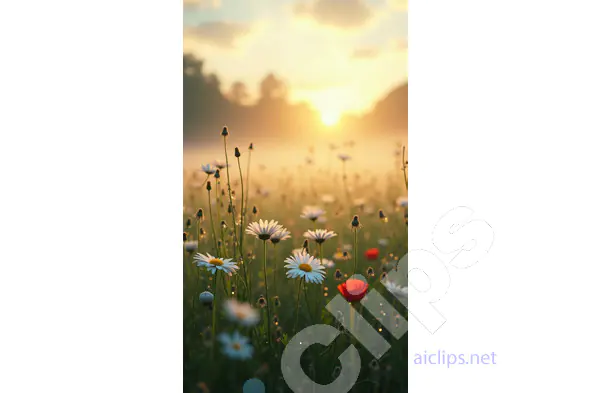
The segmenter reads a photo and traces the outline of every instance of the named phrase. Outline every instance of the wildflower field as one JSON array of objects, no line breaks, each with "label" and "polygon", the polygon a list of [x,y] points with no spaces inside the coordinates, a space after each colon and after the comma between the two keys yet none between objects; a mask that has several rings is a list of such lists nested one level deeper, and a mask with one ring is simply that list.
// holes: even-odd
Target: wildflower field
[{"label": "wildflower field", "polygon": [[[360,170],[359,162],[370,162],[373,158],[358,148],[359,142],[347,141],[310,148],[305,154],[296,155],[297,164],[283,167],[280,162],[260,161],[265,152],[258,149],[256,142],[236,147],[226,128],[219,137],[218,147],[206,155],[195,157],[202,165],[185,170],[183,231],[184,251],[184,392],[257,393],[263,391],[259,383],[243,384],[256,377],[264,384],[266,392],[290,392],[294,390],[285,383],[281,369],[281,357],[292,337],[306,327],[321,324],[335,327],[341,332],[329,346],[313,344],[301,355],[301,368],[317,384],[329,384],[341,375],[342,367],[338,357],[352,344],[360,353],[362,368],[351,392],[407,392],[407,333],[399,338],[393,337],[380,314],[375,315],[362,305],[367,292],[375,289],[393,306],[396,314],[386,316],[388,321],[407,319],[407,312],[399,298],[407,297],[406,266],[399,261],[407,252],[407,152],[402,143],[392,143],[386,164]],[[341,296],[392,346],[378,360],[351,334],[342,321],[324,307],[337,296]],[[397,272],[395,282],[386,274],[393,270]]]}]

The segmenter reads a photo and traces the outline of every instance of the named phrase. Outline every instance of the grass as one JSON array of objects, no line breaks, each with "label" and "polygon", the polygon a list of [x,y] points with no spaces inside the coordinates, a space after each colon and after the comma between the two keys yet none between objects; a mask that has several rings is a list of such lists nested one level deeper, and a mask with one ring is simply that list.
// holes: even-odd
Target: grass
[{"label": "grass", "polygon": [[[380,274],[395,267],[397,260],[407,253],[407,227],[404,208],[396,205],[397,198],[406,194],[404,175],[399,169],[401,157],[392,157],[390,168],[377,168],[373,174],[355,174],[354,159],[346,163],[348,190],[344,189],[341,172],[336,162],[326,167],[307,167],[307,173],[296,170],[270,172],[248,166],[245,173],[251,173],[251,180],[237,172],[238,162],[233,156],[228,161],[231,169],[231,189],[236,191],[232,199],[234,214],[228,213],[229,195],[226,169],[221,171],[220,185],[225,188],[225,196],[218,199],[211,193],[213,208],[209,209],[208,194],[203,182],[205,176],[201,173],[185,173],[184,212],[183,223],[189,240],[199,239],[198,251],[218,256],[212,227],[220,240],[220,220],[227,222],[222,250],[228,250],[226,257],[238,261],[242,251],[244,260],[235,276],[217,273],[215,333],[213,327],[212,309],[199,303],[199,294],[206,290],[213,292],[213,275],[192,263],[195,252],[184,251],[184,392],[218,393],[241,392],[243,384],[250,378],[259,378],[264,382],[267,392],[292,392],[282,379],[280,366],[281,354],[294,332],[315,324],[324,324],[339,327],[339,323],[324,307],[338,292],[337,286],[353,272],[354,252],[358,253],[357,272],[364,275],[369,283],[369,290],[376,288],[407,320],[407,310],[378,283]],[[351,344],[355,345],[362,359],[361,373],[352,392],[407,392],[407,334],[399,340],[390,336],[377,319],[357,305],[366,319],[391,345],[391,349],[377,362],[345,329],[330,346],[313,345],[304,353],[301,363],[307,374],[319,384],[328,384],[337,377],[339,364],[338,356]],[[339,236],[328,240],[322,246],[323,257],[334,261],[335,267],[326,269],[326,280],[321,284],[303,284],[299,312],[295,310],[301,281],[285,277],[284,260],[297,248],[301,248],[306,229],[324,228],[335,231]],[[265,288],[263,242],[242,232],[247,224],[257,219],[276,220],[291,232],[292,237],[275,245],[268,243],[267,284]],[[224,299],[237,296],[238,300],[249,303],[260,310],[260,322],[253,328],[244,328],[230,322],[220,310]],[[212,336],[237,331],[249,338],[254,348],[254,356],[246,361],[231,359],[223,354]],[[337,260],[332,257],[354,243],[354,234],[349,227],[353,216],[358,214],[362,227],[358,232],[358,249],[349,251],[347,260]],[[305,205],[321,206],[326,212],[326,223],[313,222],[299,217]],[[379,259],[367,260],[364,251],[370,248],[379,248]],[[266,319],[266,310],[260,308],[257,301],[261,295],[265,297],[272,321]],[[197,224],[194,214],[201,207],[205,213],[205,220]],[[318,257],[320,250],[315,242],[309,242],[310,253]],[[336,199],[332,204],[321,203],[324,194],[330,194]],[[364,206],[354,206],[354,198],[365,198]],[[379,219],[379,208],[387,214],[387,223]],[[337,268],[346,276],[338,281],[334,276]],[[369,266],[376,272],[372,278],[366,274]],[[387,239],[388,245],[379,245],[379,239]],[[270,325],[271,346],[266,342]],[[277,295],[281,305],[275,306],[273,299]],[[260,211],[256,216],[252,212],[253,205]],[[199,229],[205,229],[206,235],[199,236]],[[251,190],[242,198],[243,188]],[[254,163],[257,152],[250,152]],[[222,142],[218,154],[224,154]],[[246,214],[240,215],[244,205]]]}]

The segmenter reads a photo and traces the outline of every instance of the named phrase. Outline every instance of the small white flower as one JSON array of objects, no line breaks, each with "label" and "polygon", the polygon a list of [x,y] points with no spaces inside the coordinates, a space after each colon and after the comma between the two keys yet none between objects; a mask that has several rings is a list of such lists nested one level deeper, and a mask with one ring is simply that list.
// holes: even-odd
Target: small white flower
[{"label": "small white flower", "polygon": [[406,197],[398,197],[396,201],[397,205],[401,207],[407,207],[408,205],[408,198]]},{"label": "small white flower", "polygon": [[308,230],[308,231],[304,233],[304,237],[308,239],[316,241],[316,243],[320,244],[329,239],[338,235],[332,231],[330,231],[323,229],[317,229],[315,230]]},{"label": "small white flower", "polygon": [[273,244],[277,244],[281,241],[291,238],[290,234],[289,230],[288,232],[285,228],[282,228],[282,229],[276,232],[271,235],[270,239]]},{"label": "small white flower", "polygon": [[215,160],[214,159],[213,166],[215,166],[217,169],[221,170],[227,167],[228,166],[225,161]]},{"label": "small white flower", "polygon": [[287,270],[286,276],[289,278],[301,278],[308,282],[319,284],[325,279],[325,267],[316,259],[305,252],[301,252],[293,255],[285,260],[285,267]]},{"label": "small white flower", "polygon": [[260,219],[259,222],[254,222],[249,224],[246,230],[246,233],[257,237],[262,240],[269,240],[275,233],[284,229],[282,225],[278,224],[278,222],[274,220],[269,221]]},{"label": "small white flower", "polygon": [[257,324],[260,320],[260,316],[258,310],[253,308],[249,303],[241,303],[233,299],[231,299],[224,302],[224,309],[227,316],[231,321],[236,322],[241,325],[249,327]]},{"label": "small white flower", "polygon": [[199,267],[204,267],[213,274],[219,271],[226,273],[230,276],[238,270],[239,268],[236,263],[229,259],[217,258],[207,253],[206,255],[199,253],[194,256],[194,260],[193,263],[197,263]]},{"label": "small white flower", "polygon": [[361,198],[363,197],[359,198],[355,198],[353,202],[354,206],[357,207],[361,207],[365,205],[366,203],[366,202],[365,198]]},{"label": "small white flower", "polygon": [[222,352],[228,357],[233,359],[246,360],[252,358],[254,350],[247,337],[240,335],[236,330],[232,335],[225,333],[219,335],[218,339],[223,345]]},{"label": "small white flower", "polygon": [[322,198],[322,202],[326,204],[331,204],[335,202],[335,198],[333,195],[327,194],[323,194],[321,200]]},{"label": "small white flower", "polygon": [[333,268],[335,265],[335,263],[331,260],[325,258],[321,260],[321,264],[327,268]]},{"label": "small white flower", "polygon": [[188,252],[193,252],[197,249],[198,245],[198,241],[188,241],[184,243],[185,249]]},{"label": "small white flower", "polygon": [[351,158],[351,156],[347,154],[343,153],[339,153],[341,154],[338,154],[338,158],[344,162],[350,160]]},{"label": "small white flower", "polygon": [[408,298],[408,289],[407,287],[403,287],[399,285],[392,281],[389,281],[386,276],[382,281],[382,283],[389,292],[396,296],[402,297],[406,299]]},{"label": "small white flower", "polygon": [[306,206],[303,208],[302,215],[299,217],[303,218],[308,219],[312,221],[316,221],[318,218],[326,213],[324,210],[319,207],[315,206]]},{"label": "small white flower", "polygon": [[204,164],[206,165],[201,165],[201,167],[202,171],[208,175],[211,175],[215,173],[216,169],[210,164]]}]

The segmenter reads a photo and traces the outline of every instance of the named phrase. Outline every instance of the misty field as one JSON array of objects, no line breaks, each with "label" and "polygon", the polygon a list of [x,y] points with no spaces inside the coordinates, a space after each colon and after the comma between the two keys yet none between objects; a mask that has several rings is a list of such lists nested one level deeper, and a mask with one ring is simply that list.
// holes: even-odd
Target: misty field
[{"label": "misty field", "polygon": [[[367,292],[376,289],[398,312],[393,318],[407,318],[407,311],[398,298],[408,292],[403,271],[398,282],[387,281],[386,272],[401,269],[399,261],[407,252],[407,153],[401,144],[392,143],[386,149],[390,153],[374,166],[370,150],[364,150],[359,142],[334,140],[333,143],[295,151],[286,146],[278,146],[270,152],[253,144],[239,145],[239,152],[232,143],[232,135],[220,136],[218,145],[190,158],[203,165],[187,168],[185,163],[183,232],[184,250],[184,392],[241,393],[246,381],[256,378],[264,383],[266,392],[293,392],[284,380],[281,368],[281,357],[291,338],[306,327],[322,323],[339,329],[340,333],[329,346],[312,345],[302,354],[301,367],[310,378],[319,384],[330,384],[342,372],[339,357],[352,343],[360,354],[362,367],[352,392],[407,392],[407,333],[399,339],[394,338],[382,324],[382,319],[366,310],[361,300]],[[336,296],[343,296],[392,347],[377,361],[325,306]],[[251,383],[243,390],[249,393],[262,392],[256,383]],[[284,161],[276,152],[283,149]],[[264,154],[274,153],[273,160]]]}]

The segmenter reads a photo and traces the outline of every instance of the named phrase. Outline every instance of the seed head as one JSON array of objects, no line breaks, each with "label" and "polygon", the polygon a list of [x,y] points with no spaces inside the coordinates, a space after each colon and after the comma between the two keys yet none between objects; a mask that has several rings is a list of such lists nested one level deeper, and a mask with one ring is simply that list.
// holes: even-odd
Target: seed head
[{"label": "seed head", "polygon": [[199,208],[195,216],[199,222],[204,220],[204,213],[202,208]]},{"label": "seed head", "polygon": [[238,158],[242,155],[241,154],[238,147],[235,147],[235,157]]},{"label": "seed head", "polygon": [[256,206],[253,206],[253,207],[252,211],[253,215],[257,215],[258,214],[258,210]]},{"label": "seed head", "polygon": [[361,226],[358,215],[355,215],[352,220],[351,225],[353,229],[357,229]]},{"label": "seed head", "polygon": [[207,191],[211,191],[212,187],[211,186],[211,182],[209,181],[207,181],[207,183],[206,187]]},{"label": "seed head", "polygon": [[253,150],[254,148],[253,143],[250,143],[249,148],[249,150]]},{"label": "seed head", "polygon": [[218,179],[220,178],[220,174],[219,169],[217,169],[214,175],[215,178]]},{"label": "seed head", "polygon": [[223,129],[221,133],[221,134],[223,137],[227,137],[229,134],[228,129],[227,127],[223,127]]}]

